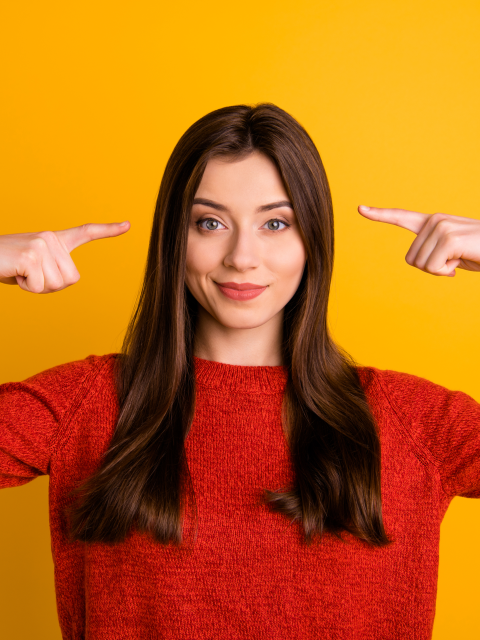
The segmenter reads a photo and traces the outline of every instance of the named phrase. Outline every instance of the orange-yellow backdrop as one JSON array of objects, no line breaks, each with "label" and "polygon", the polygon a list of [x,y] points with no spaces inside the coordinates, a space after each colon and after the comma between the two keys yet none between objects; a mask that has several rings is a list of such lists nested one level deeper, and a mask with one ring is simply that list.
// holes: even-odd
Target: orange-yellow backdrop
[{"label": "orange-yellow backdrop", "polygon": [[[2,64],[0,233],[57,229],[92,221],[132,221],[127,236],[86,245],[73,254],[83,278],[76,286],[55,295],[37,296],[0,284],[2,358],[0,362],[0,382],[21,379],[55,364],[118,350],[139,287],[157,190],[168,155],[184,130],[206,112],[230,104],[272,101],[291,113],[307,128],[321,152],[333,190],[337,235],[337,254],[330,320],[336,339],[362,363],[414,373],[480,398],[479,373],[480,274],[458,272],[455,279],[433,277],[407,266],[403,258],[413,237],[409,232],[367,221],[355,212],[359,203],[480,217],[480,51],[480,6],[477,0],[355,0],[265,0],[185,2],[88,0],[70,2],[20,0],[3,4],[0,31]],[[56,617],[47,510],[47,478],[41,478],[26,486],[0,492],[1,636],[10,640],[61,638]],[[480,588],[480,502],[456,497],[442,524],[438,595],[434,639],[478,639]]]}]

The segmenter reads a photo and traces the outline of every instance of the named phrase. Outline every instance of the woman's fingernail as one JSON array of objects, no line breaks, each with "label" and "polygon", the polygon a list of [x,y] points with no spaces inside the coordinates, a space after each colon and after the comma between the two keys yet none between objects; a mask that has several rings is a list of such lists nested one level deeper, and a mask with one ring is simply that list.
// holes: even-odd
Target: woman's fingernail
[{"label": "woman's fingernail", "polygon": [[359,207],[362,212],[368,212],[370,210],[370,206],[360,205],[360,207]]}]

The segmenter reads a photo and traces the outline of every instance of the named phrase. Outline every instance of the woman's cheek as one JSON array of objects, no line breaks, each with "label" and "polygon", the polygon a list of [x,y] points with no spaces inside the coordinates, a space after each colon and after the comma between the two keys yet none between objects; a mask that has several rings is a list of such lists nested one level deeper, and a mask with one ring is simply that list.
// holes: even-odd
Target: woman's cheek
[{"label": "woman's cheek", "polygon": [[280,251],[276,253],[275,262],[271,267],[285,283],[288,281],[297,286],[300,282],[304,270],[306,259],[306,255],[303,243],[300,239],[299,242],[291,243]]},{"label": "woman's cheek", "polygon": [[218,262],[216,254],[215,248],[206,243],[190,241],[187,247],[186,267],[191,276],[202,276],[212,271]]}]

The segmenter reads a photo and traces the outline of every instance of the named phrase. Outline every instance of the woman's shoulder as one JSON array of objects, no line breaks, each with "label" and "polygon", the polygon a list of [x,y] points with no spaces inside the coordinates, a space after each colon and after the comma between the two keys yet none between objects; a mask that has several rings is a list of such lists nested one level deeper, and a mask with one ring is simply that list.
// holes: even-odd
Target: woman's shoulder
[{"label": "woman's shoulder", "polygon": [[380,369],[373,367],[358,367],[357,371],[368,402],[377,421],[383,424],[394,424],[410,437],[419,452],[421,460],[429,460],[439,473],[445,493],[449,496],[459,495],[467,497],[480,497],[480,404],[464,392],[450,389],[426,379],[412,374]]},{"label": "woman's shoulder", "polygon": [[118,357],[117,352],[103,355],[90,355],[85,358],[56,365],[33,375],[24,380],[22,384],[38,386],[51,386],[53,384],[61,389],[72,385],[77,386],[81,385],[91,379],[99,377],[112,377],[115,363]]},{"label": "woman's shoulder", "polygon": [[386,402],[400,413],[404,414],[412,412],[429,414],[455,410],[462,411],[471,408],[478,412],[478,405],[475,400],[460,390],[452,390],[425,378],[409,373],[377,368],[372,366],[358,366],[357,371],[362,386],[368,399],[372,402],[382,404]]},{"label": "woman's shoulder", "polygon": [[118,355],[108,354],[101,356],[92,355],[83,359],[54,366],[19,382],[11,382],[0,385],[0,486],[15,486],[27,482],[38,475],[49,473],[54,454],[61,451],[66,440],[76,431],[84,441],[94,424],[97,432],[100,415],[115,416],[116,396],[114,380],[114,364]]},{"label": "woman's shoulder", "polygon": [[37,411],[48,410],[58,419],[62,413],[66,411],[80,398],[84,398],[88,393],[96,388],[107,387],[114,389],[114,366],[119,354],[111,353],[104,355],[91,355],[85,358],[56,365],[33,375],[21,381],[4,383],[0,387],[0,407],[2,412],[8,410],[23,409],[27,406],[35,406]]},{"label": "woman's shoulder", "polygon": [[357,366],[356,369],[364,390],[375,384],[381,384],[390,387],[401,388],[406,387],[428,385],[440,386],[422,377],[409,373],[386,369],[382,369],[372,366]]}]

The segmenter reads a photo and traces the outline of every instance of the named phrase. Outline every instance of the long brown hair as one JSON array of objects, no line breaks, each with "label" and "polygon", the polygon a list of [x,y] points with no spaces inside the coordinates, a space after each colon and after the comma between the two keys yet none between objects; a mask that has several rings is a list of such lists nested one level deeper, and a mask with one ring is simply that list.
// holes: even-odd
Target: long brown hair
[{"label": "long brown hair", "polygon": [[117,361],[116,375],[120,412],[114,436],[98,471],[78,489],[79,496],[70,513],[72,538],[88,542],[120,542],[133,527],[150,534],[162,544],[182,542],[182,516],[192,489],[183,445],[193,419],[195,402],[195,375],[193,353],[197,303],[185,285],[185,267],[188,230],[192,202],[209,159],[218,156],[237,159],[257,150],[270,158],[277,167],[294,208],[306,250],[307,259],[302,281],[284,310],[283,362],[288,371],[283,416],[295,473],[295,485],[274,491],[265,489],[264,498],[270,508],[302,523],[307,543],[327,530],[340,537],[342,529],[375,546],[390,545],[382,520],[379,437],[353,362],[332,342],[327,325],[327,309],[334,254],[333,213],[329,186],[319,153],[306,131],[292,116],[273,104],[263,103],[255,106],[239,105],[217,109],[198,120],[181,137],[169,159],[161,183],[155,211],[142,290]]}]

